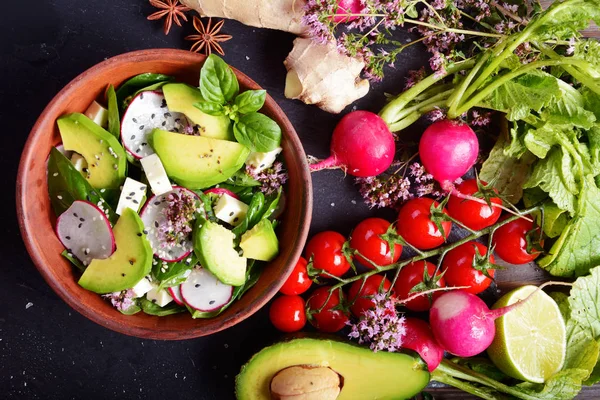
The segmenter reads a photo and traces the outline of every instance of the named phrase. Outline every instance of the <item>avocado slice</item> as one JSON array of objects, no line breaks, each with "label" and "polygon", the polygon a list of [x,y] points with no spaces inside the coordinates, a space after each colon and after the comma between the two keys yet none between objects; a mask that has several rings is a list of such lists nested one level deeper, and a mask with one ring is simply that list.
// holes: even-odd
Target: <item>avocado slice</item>
[{"label": "avocado slice", "polygon": [[199,260],[201,265],[209,270],[223,283],[234,286],[240,286],[244,284],[246,279],[246,273],[247,261],[246,257],[241,257],[234,248],[234,243],[235,235],[228,229],[216,223],[204,220],[198,220],[194,235],[194,251]]},{"label": "avocado slice", "polygon": [[151,144],[161,160],[168,176],[182,186],[191,189],[200,189],[212,186],[226,180],[242,167],[250,152],[248,148],[236,142],[198,136],[192,136],[156,129],[151,134]]},{"label": "avocado slice", "polygon": [[131,288],[151,271],[153,255],[152,249],[144,231],[144,225],[137,213],[126,207],[113,230],[117,249],[109,258],[100,260],[94,258],[79,280],[79,285],[93,292],[102,294],[120,291]]},{"label": "avocado slice", "polygon": [[309,366],[328,367],[342,376],[342,388],[337,400],[364,399],[394,400],[411,398],[418,393],[428,384],[430,377],[424,362],[417,357],[402,353],[378,352],[346,342],[329,339],[307,338],[299,338],[276,344],[265,348],[253,356],[242,368],[236,379],[236,394],[238,400],[271,400],[270,385],[273,378],[279,371],[294,366]]},{"label": "avocado slice", "polygon": [[250,230],[244,233],[241,238],[240,244],[240,248],[244,251],[243,255],[247,258],[263,261],[270,261],[276,257],[279,251],[279,245],[278,240],[273,228],[271,221],[267,219],[263,219]]},{"label": "avocado slice", "polygon": [[75,151],[83,156],[88,166],[84,174],[91,186],[97,189],[118,189],[125,179],[127,162],[125,152],[117,139],[86,116],[80,113],[73,113],[60,117],[57,121],[64,148],[70,151]]},{"label": "avocado slice", "polygon": [[169,110],[182,113],[195,124],[200,126],[200,132],[201,136],[225,140],[234,140],[233,131],[230,129],[231,121],[228,116],[214,116],[206,114],[193,105],[204,100],[199,89],[182,83],[170,83],[163,86],[162,88]]}]

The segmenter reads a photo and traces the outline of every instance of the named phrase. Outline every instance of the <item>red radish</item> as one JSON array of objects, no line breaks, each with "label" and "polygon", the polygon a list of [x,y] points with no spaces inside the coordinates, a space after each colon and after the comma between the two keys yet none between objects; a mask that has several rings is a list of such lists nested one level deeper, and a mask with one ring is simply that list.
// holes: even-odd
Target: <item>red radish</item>
[{"label": "red radish", "polygon": [[435,300],[430,311],[430,322],[433,333],[439,344],[447,351],[459,357],[470,357],[481,353],[489,347],[495,336],[495,320],[518,307],[544,286],[548,284],[564,284],[553,282],[547,282],[523,300],[505,307],[491,310],[479,297],[464,290],[457,290],[444,293]]},{"label": "red radish", "polygon": [[140,213],[140,216],[148,233],[147,237],[156,256],[163,261],[172,262],[181,261],[193,251],[193,246],[190,239],[172,246],[165,246],[161,239],[158,228],[166,223],[166,218],[164,211],[168,204],[167,199],[170,194],[174,193],[178,194],[184,192],[191,194],[195,199],[199,200],[198,196],[191,190],[181,187],[174,187],[173,190],[157,196],[152,196],[146,203]]},{"label": "red radish", "polygon": [[181,306],[184,306],[185,304],[184,300],[181,294],[180,286],[176,286],[172,287],[166,288],[171,296],[175,302],[176,303]]},{"label": "red radish", "polygon": [[234,198],[239,200],[239,196],[235,193],[228,189],[222,188],[210,188],[212,189],[205,190],[203,193],[207,195],[212,193],[213,194],[220,196],[224,194],[226,194]]},{"label": "red radish", "polygon": [[479,151],[479,145],[477,137],[472,129],[466,124],[449,120],[440,120],[429,126],[422,135],[419,144],[419,154],[424,167],[441,185],[444,190],[450,191],[454,189],[453,182],[462,176],[475,164]]},{"label": "red radish", "polygon": [[231,300],[233,293],[233,286],[227,285],[221,282],[208,270],[204,268],[195,268],[191,273],[185,282],[180,285],[181,296],[184,302],[190,307],[198,311],[207,312],[216,311],[225,305]]},{"label": "red radish", "polygon": [[330,148],[331,156],[310,166],[312,171],[317,171],[322,169],[341,168],[348,174],[359,177],[365,177],[378,175],[389,168],[395,156],[395,141],[386,123],[376,114],[366,111],[354,111],[343,117],[334,129]]},{"label": "red radish", "polygon": [[104,259],[109,257],[115,250],[116,246],[112,228],[105,214],[94,204],[86,201],[76,200],[71,205],[66,211],[59,216],[57,220],[56,231],[57,236],[68,252],[72,254],[86,266],[94,259]]},{"label": "red radish", "polygon": [[437,341],[434,336],[430,326],[425,321],[415,318],[406,318],[404,324],[406,335],[402,338],[402,347],[417,352],[426,363],[430,372],[434,370],[438,367],[444,356],[444,350]]},{"label": "red radish", "polygon": [[170,111],[167,107],[166,101],[164,95],[159,91],[145,91],[140,93],[133,99],[124,113],[121,125],[121,141],[128,152],[136,159],[140,159],[149,155],[154,154],[152,147],[148,144],[148,137],[154,128],[183,133],[190,125],[188,120],[183,114]]},{"label": "red radish", "polygon": [[358,16],[344,16],[347,14],[360,14],[363,8],[361,4],[360,0],[337,0],[337,9],[336,14],[339,14],[341,16],[336,16],[332,18],[334,22],[338,23],[343,22],[350,22],[358,18]]}]

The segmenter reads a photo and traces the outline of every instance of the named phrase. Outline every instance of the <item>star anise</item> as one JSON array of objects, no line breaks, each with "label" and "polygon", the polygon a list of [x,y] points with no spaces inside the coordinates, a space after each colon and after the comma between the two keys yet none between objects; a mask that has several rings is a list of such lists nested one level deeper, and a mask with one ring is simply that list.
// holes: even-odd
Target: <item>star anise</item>
[{"label": "star anise", "polygon": [[147,17],[148,20],[157,20],[165,17],[164,26],[164,32],[166,36],[169,32],[174,21],[180,28],[182,25],[180,18],[184,21],[188,21],[187,17],[184,13],[191,10],[190,8],[179,3],[179,0],[149,0],[150,4],[161,10],[152,14]]},{"label": "star anise", "polygon": [[219,33],[224,23],[224,20],[218,21],[215,25],[211,27],[212,23],[212,18],[209,18],[206,28],[199,17],[194,16],[193,23],[194,27],[199,34],[197,35],[190,35],[185,38],[187,40],[195,41],[190,50],[193,52],[199,52],[203,51],[208,57],[214,50],[222,56],[223,56],[224,52],[219,42],[224,42],[230,40],[233,36]]}]

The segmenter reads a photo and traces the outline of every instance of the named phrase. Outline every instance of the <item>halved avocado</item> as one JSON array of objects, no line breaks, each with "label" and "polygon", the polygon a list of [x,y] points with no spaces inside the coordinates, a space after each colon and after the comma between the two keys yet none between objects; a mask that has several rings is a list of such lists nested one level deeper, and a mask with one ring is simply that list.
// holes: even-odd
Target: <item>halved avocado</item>
[{"label": "halved avocado", "polygon": [[120,291],[131,288],[151,271],[153,255],[152,249],[144,231],[144,225],[137,213],[126,207],[113,230],[117,249],[109,258],[100,260],[95,258],[86,269],[78,282],[80,286],[93,292],[102,294]]},{"label": "halved avocado", "polygon": [[248,148],[239,143],[235,142],[199,136],[192,136],[156,129],[151,134],[151,144],[163,163],[168,176],[179,184],[190,189],[202,189],[223,182],[242,167],[250,152]]},{"label": "halved avocado", "polygon": [[341,391],[336,400],[366,400],[370,399],[387,400],[409,399],[418,393],[428,384],[430,376],[424,363],[417,357],[402,353],[373,352],[369,349],[345,342],[328,339],[300,338],[279,343],[263,349],[252,357],[242,368],[236,379],[236,395],[238,400],[271,400],[270,384],[273,378],[280,370],[294,366],[309,366],[328,367],[341,376]]},{"label": "halved avocado", "polygon": [[231,121],[228,116],[214,116],[203,113],[200,109],[196,108],[193,104],[203,101],[200,90],[183,83],[170,83],[163,86],[162,88],[169,110],[183,113],[195,124],[200,125],[200,135],[202,136],[226,140],[235,140],[231,128],[230,130]]},{"label": "halved avocado", "polygon": [[241,257],[235,249],[234,244],[235,234],[228,229],[218,224],[208,221],[200,220],[196,223],[202,226],[196,226],[194,237],[194,251],[202,266],[208,269],[223,283],[234,286],[240,286],[244,284],[246,279],[246,273],[247,261],[246,257]]},{"label": "halved avocado", "polygon": [[84,115],[79,113],[73,113],[60,117],[57,121],[64,148],[70,151],[75,151],[84,157],[88,165],[83,174],[94,188],[117,189],[125,179],[127,162],[125,152],[118,140],[111,134]]},{"label": "halved avocado", "polygon": [[243,251],[243,255],[248,258],[263,261],[270,261],[278,255],[279,251],[279,243],[271,221],[267,219],[263,219],[250,230],[244,233],[241,238],[240,247]]}]

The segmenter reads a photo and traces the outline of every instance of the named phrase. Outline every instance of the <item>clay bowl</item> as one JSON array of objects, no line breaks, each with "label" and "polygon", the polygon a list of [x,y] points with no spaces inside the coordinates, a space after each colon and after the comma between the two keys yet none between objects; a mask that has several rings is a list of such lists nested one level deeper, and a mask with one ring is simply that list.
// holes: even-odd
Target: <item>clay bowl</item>
[{"label": "clay bowl", "polygon": [[[301,143],[292,125],[275,101],[268,95],[262,111],[278,122],[283,132],[283,154],[289,173],[289,179],[286,189],[286,207],[279,230],[281,254],[265,267],[257,284],[219,316],[211,319],[192,319],[188,312],[159,318],[141,313],[131,316],[124,316],[98,295],[82,288],[77,283],[79,274],[60,254],[64,249],[54,233],[55,218],[49,199],[46,178],[46,160],[51,148],[61,142],[55,121],[61,115],[72,112],[83,112],[93,100],[102,98],[108,84],[118,85],[134,75],[146,72],[162,73],[175,76],[177,80],[197,86],[200,67],[205,60],[204,56],[184,51],[168,49],[156,49],[127,53],[107,60],[91,68],[70,82],[47,106],[32,129],[21,157],[17,181],[17,213],[22,236],[32,260],[44,278],[56,293],[73,308],[91,320],[107,328],[129,335],[153,339],[176,340],[205,336],[226,329],[249,317],[267,303],[276,293],[292,270],[306,241],[312,213],[312,190],[309,170]],[[234,69],[242,89],[261,89],[256,83],[241,72]]]}]

